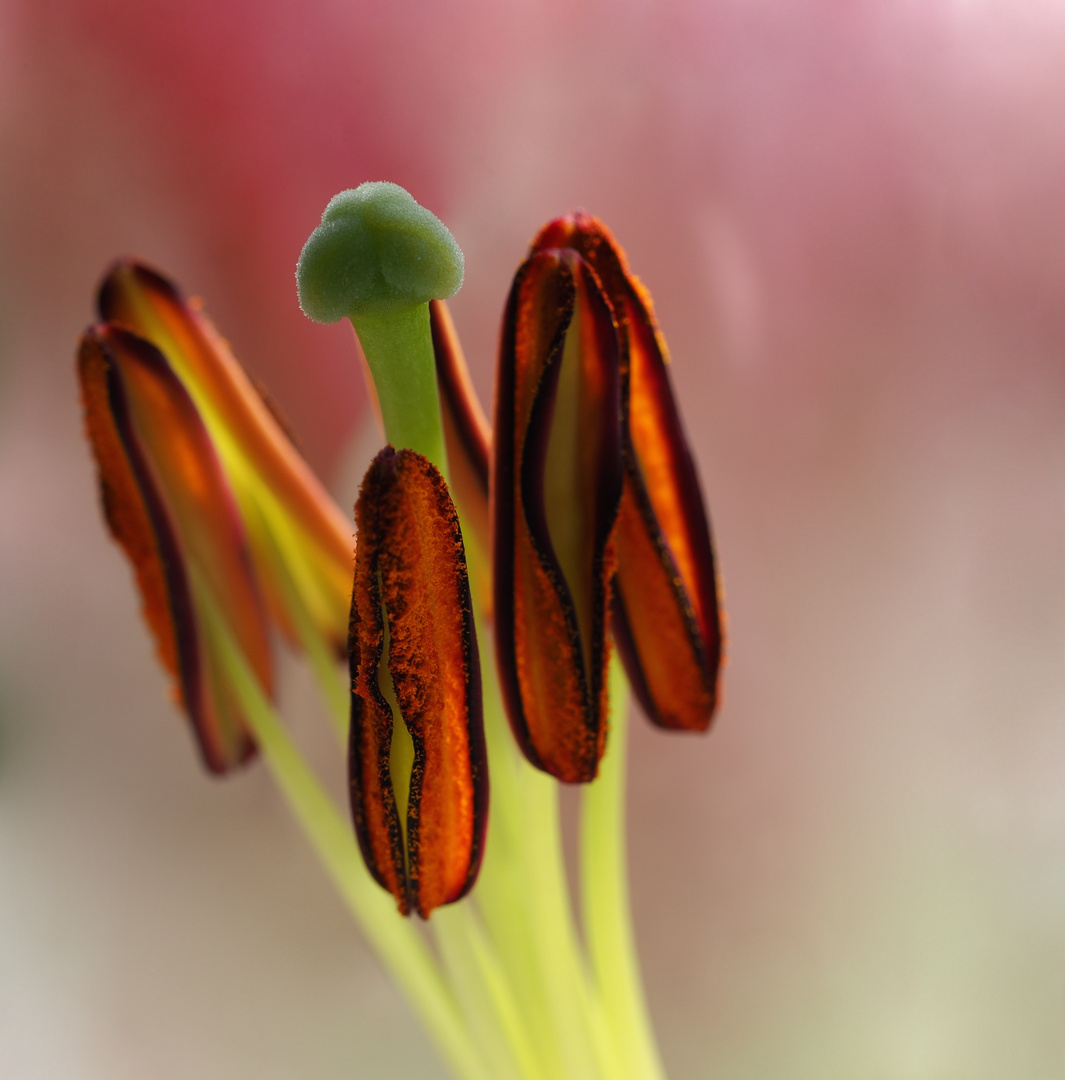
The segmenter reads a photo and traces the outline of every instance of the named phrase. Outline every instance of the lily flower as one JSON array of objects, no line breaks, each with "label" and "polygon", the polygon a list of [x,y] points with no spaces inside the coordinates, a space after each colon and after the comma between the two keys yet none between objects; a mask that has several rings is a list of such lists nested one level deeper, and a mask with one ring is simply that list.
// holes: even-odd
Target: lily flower
[{"label": "lily flower", "polygon": [[668,373],[669,353],[655,318],[650,294],[630,272],[623,252],[603,222],[579,211],[547,224],[533,241],[533,250],[564,249],[577,251],[595,271],[616,319],[628,392],[623,418],[624,488],[615,533],[617,571],[614,583],[612,630],[633,689],[650,720],[667,729],[705,731],[717,705],[717,685],[722,653],[722,632],[713,548],[696,468],[682,428]]},{"label": "lily flower", "polygon": [[99,325],[88,330],[81,340],[78,365],[88,435],[98,467],[103,508],[110,530],[132,560],[147,617],[162,662],[175,680],[176,695],[191,720],[205,766],[214,773],[223,773],[247,760],[256,750],[239,705],[212,644],[202,609],[210,603],[220,610],[264,689],[269,693],[274,679],[261,594],[252,567],[242,517],[212,440],[189,393],[157,347],[122,327]]},{"label": "lily flower", "polygon": [[414,909],[426,918],[435,907],[459,899],[471,888],[479,868],[486,822],[488,777],[483,731],[479,661],[461,532],[455,510],[440,472],[420,453],[386,447],[375,459],[365,477],[356,506],[358,541],[350,630],[352,700],[350,752],[351,802],[356,833],[368,867],[376,880],[393,894],[403,915]]},{"label": "lily flower", "polygon": [[[109,526],[133,562],[149,622],[210,769],[222,773],[260,749],[313,846],[459,1077],[558,1076],[612,1080],[662,1075],[640,991],[625,894],[622,807],[626,699],[620,665],[610,660],[610,620],[641,700],[662,726],[704,729],[714,704],[720,635],[709,534],[666,374],[666,355],[648,299],[603,226],[578,214],[542,229],[515,277],[504,314],[493,434],[480,410],[444,300],[462,284],[463,256],[445,226],[397,185],[374,182],[333,198],[300,255],[296,278],[301,306],[317,322],[349,317],[359,338],[388,442],[365,474],[356,505],[357,546],[353,567],[347,526],[207,318],[160,274],[133,262],[117,263],[99,293],[104,322],[85,332],[78,358],[85,412]],[[273,707],[268,613],[305,648],[341,722],[349,718],[347,773],[352,830],[293,743]],[[522,760],[510,733],[531,765],[565,782],[590,782],[582,796],[581,877],[585,938],[576,932],[562,857],[556,787]],[[498,684],[483,697],[474,603],[493,624]],[[408,921],[394,918],[380,885],[403,915],[431,913],[470,894],[488,852],[478,894],[432,920],[434,951]],[[487,835],[489,756],[501,782],[493,837]],[[347,646],[350,680],[343,687],[334,661]],[[619,751],[601,761],[610,722]]]}]

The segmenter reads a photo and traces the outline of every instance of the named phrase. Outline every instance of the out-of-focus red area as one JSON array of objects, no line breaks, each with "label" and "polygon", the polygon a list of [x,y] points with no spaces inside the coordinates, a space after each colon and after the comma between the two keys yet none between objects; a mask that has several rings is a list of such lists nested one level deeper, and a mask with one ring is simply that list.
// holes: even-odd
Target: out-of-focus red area
[{"label": "out-of-focus red area", "polygon": [[[447,221],[467,255],[467,281],[451,310],[486,402],[503,298],[530,236],[549,218],[581,205],[608,222],[651,292],[673,354],[675,383],[709,498],[731,622],[724,710],[706,740],[671,739],[634,725],[630,833],[637,929],[652,1006],[672,1079],[781,1077],[827,1080],[1052,1080],[1065,1070],[1065,70],[1065,16],[1056,4],[934,0],[921,4],[703,0],[547,3],[160,3],[6,0],[0,21],[0,1074],[17,1077],[441,1075],[291,827],[262,769],[220,786],[202,778],[139,619],[128,570],[103,533],[75,395],[72,352],[105,264],[124,252],[156,262],[204,302],[241,359],[266,383],[344,506],[354,501],[364,397],[348,330],[309,325],[295,306],[294,260],[331,194],[370,178],[396,180]],[[283,679],[300,735],[320,757],[306,676],[294,668]]]},{"label": "out-of-focus red area", "polygon": [[[327,5],[193,2],[140,4],[104,2],[13,4],[6,25],[10,63],[6,179],[17,204],[15,285],[30,303],[42,303],[41,280],[55,280],[59,257],[73,280],[75,256],[106,258],[130,250],[161,263],[190,289],[207,295],[214,316],[291,412],[312,456],[328,462],[350,428],[362,396],[344,334],[322,335],[299,314],[291,281],[295,258],[330,195],[365,178],[391,178],[415,191],[426,205],[441,205],[452,160],[446,148],[472,100],[490,93],[508,48],[506,30],[484,5]],[[76,274],[82,292],[104,266],[102,262]]]}]

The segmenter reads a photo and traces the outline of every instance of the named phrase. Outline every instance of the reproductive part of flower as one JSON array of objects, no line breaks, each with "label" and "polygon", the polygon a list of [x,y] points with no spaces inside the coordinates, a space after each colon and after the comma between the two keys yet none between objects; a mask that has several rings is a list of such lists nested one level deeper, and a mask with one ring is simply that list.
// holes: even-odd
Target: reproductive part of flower
[{"label": "reproductive part of flower", "polygon": [[449,469],[449,488],[463,517],[468,543],[471,532],[486,554],[490,548],[489,487],[489,458],[491,435],[489,424],[473,386],[460,342],[445,300],[432,300],[429,306],[432,341]]},{"label": "reproductive part of flower", "polygon": [[189,393],[155,345],[121,327],[99,325],[88,329],[80,343],[78,366],[87,430],[98,468],[103,507],[111,531],[133,563],[147,617],[162,662],[175,679],[176,695],[191,720],[206,767],[220,774],[250,758],[255,749],[224,666],[212,645],[202,610],[208,602],[223,612],[230,631],[267,693],[271,691],[273,676],[265,613],[252,569],[241,515],[212,440]]},{"label": "reproductive part of flower", "polygon": [[519,268],[506,306],[500,351],[494,424],[492,486],[494,599],[497,658],[505,704],[517,740],[531,762],[564,782],[586,782],[595,777],[606,739],[606,625],[609,583],[615,569],[611,538],[622,490],[621,415],[621,368],[616,331],[610,308],[588,263],[572,250],[539,250]]},{"label": "reproductive part of flower", "polygon": [[483,730],[479,659],[462,540],[457,515],[440,472],[419,453],[387,447],[376,457],[365,477],[356,506],[358,542],[350,627],[352,714],[350,750],[351,804],[358,842],[373,877],[394,896],[403,915],[415,910],[426,918],[436,906],[460,899],[472,886],[480,864],[487,813],[488,778]]},{"label": "reproductive part of flower", "polygon": [[125,259],[113,265],[99,289],[98,303],[101,319],[122,326],[155,343],[193,399],[225,467],[247,527],[253,559],[270,611],[291,639],[299,637],[293,624],[306,614],[319,636],[331,642],[336,653],[343,656],[346,645],[347,610],[353,561],[351,526],[294,446],[276,416],[195,300],[187,300],[172,282],[144,264]]},{"label": "reproductive part of flower", "polygon": [[547,224],[533,242],[533,250],[573,249],[592,266],[610,302],[619,330],[623,364],[627,367],[628,398],[623,423],[624,489],[615,534],[617,569],[614,585],[612,629],[633,688],[650,719],[664,728],[702,731],[709,726],[715,708],[722,647],[722,630],[710,533],[694,462],[684,435],[668,377],[668,351],[655,319],[649,294],[629,271],[623,254],[606,227],[590,215],[575,213]]},{"label": "reproductive part of flower", "polygon": [[465,263],[459,246],[444,224],[397,184],[371,181],[333,197],[300,253],[296,273],[299,302],[304,313],[315,322],[331,323],[349,317],[357,335],[372,378],[373,389],[389,442],[396,447],[415,449],[447,474],[447,463],[435,377],[428,302],[452,296],[462,284]]}]

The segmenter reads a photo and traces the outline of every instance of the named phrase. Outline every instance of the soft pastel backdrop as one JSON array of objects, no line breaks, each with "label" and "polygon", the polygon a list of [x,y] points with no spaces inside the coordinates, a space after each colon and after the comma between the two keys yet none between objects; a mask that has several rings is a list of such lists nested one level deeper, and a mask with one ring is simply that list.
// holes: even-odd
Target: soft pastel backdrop
[{"label": "soft pastel backdrop", "polygon": [[[675,358],[674,377],[711,506],[730,613],[731,657],[719,725],[707,740],[660,737],[635,724],[630,801],[634,908],[652,1010],[672,1080],[1061,1080],[1065,1069],[1065,13],[1060,4],[998,0],[758,0],[458,0],[439,4],[403,0],[0,0],[0,1074],[12,1080],[441,1078],[433,1052],[381,975],[259,768],[222,785],[201,775],[142,628],[127,566],[103,534],[77,403],[71,357],[100,273],[114,255],[133,252],[164,266],[205,302],[246,363],[274,392],[313,461],[348,505],[372,436],[356,432],[365,401],[346,331],[310,326],[296,309],[292,272],[301,245],[331,194],[368,178],[400,181],[449,223],[467,254],[467,282],[453,309],[486,400],[502,299],[528,239],[546,218],[580,205],[608,219],[653,294]],[[323,761],[304,673],[290,665],[284,693],[302,734]]]}]

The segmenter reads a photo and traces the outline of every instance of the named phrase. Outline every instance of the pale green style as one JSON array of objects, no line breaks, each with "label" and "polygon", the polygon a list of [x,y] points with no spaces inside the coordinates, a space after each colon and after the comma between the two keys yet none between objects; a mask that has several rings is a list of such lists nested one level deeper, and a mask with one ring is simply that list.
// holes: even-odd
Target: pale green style
[{"label": "pale green style", "polygon": [[388,439],[396,449],[411,448],[425,455],[447,476],[442,426],[437,398],[428,305],[431,299],[447,299],[462,286],[465,260],[456,241],[444,224],[395,183],[369,182],[336,195],[325,208],[321,223],[308,238],[296,266],[297,291],[301,308],[314,322],[331,323],[346,317],[352,321],[372,373]]}]

